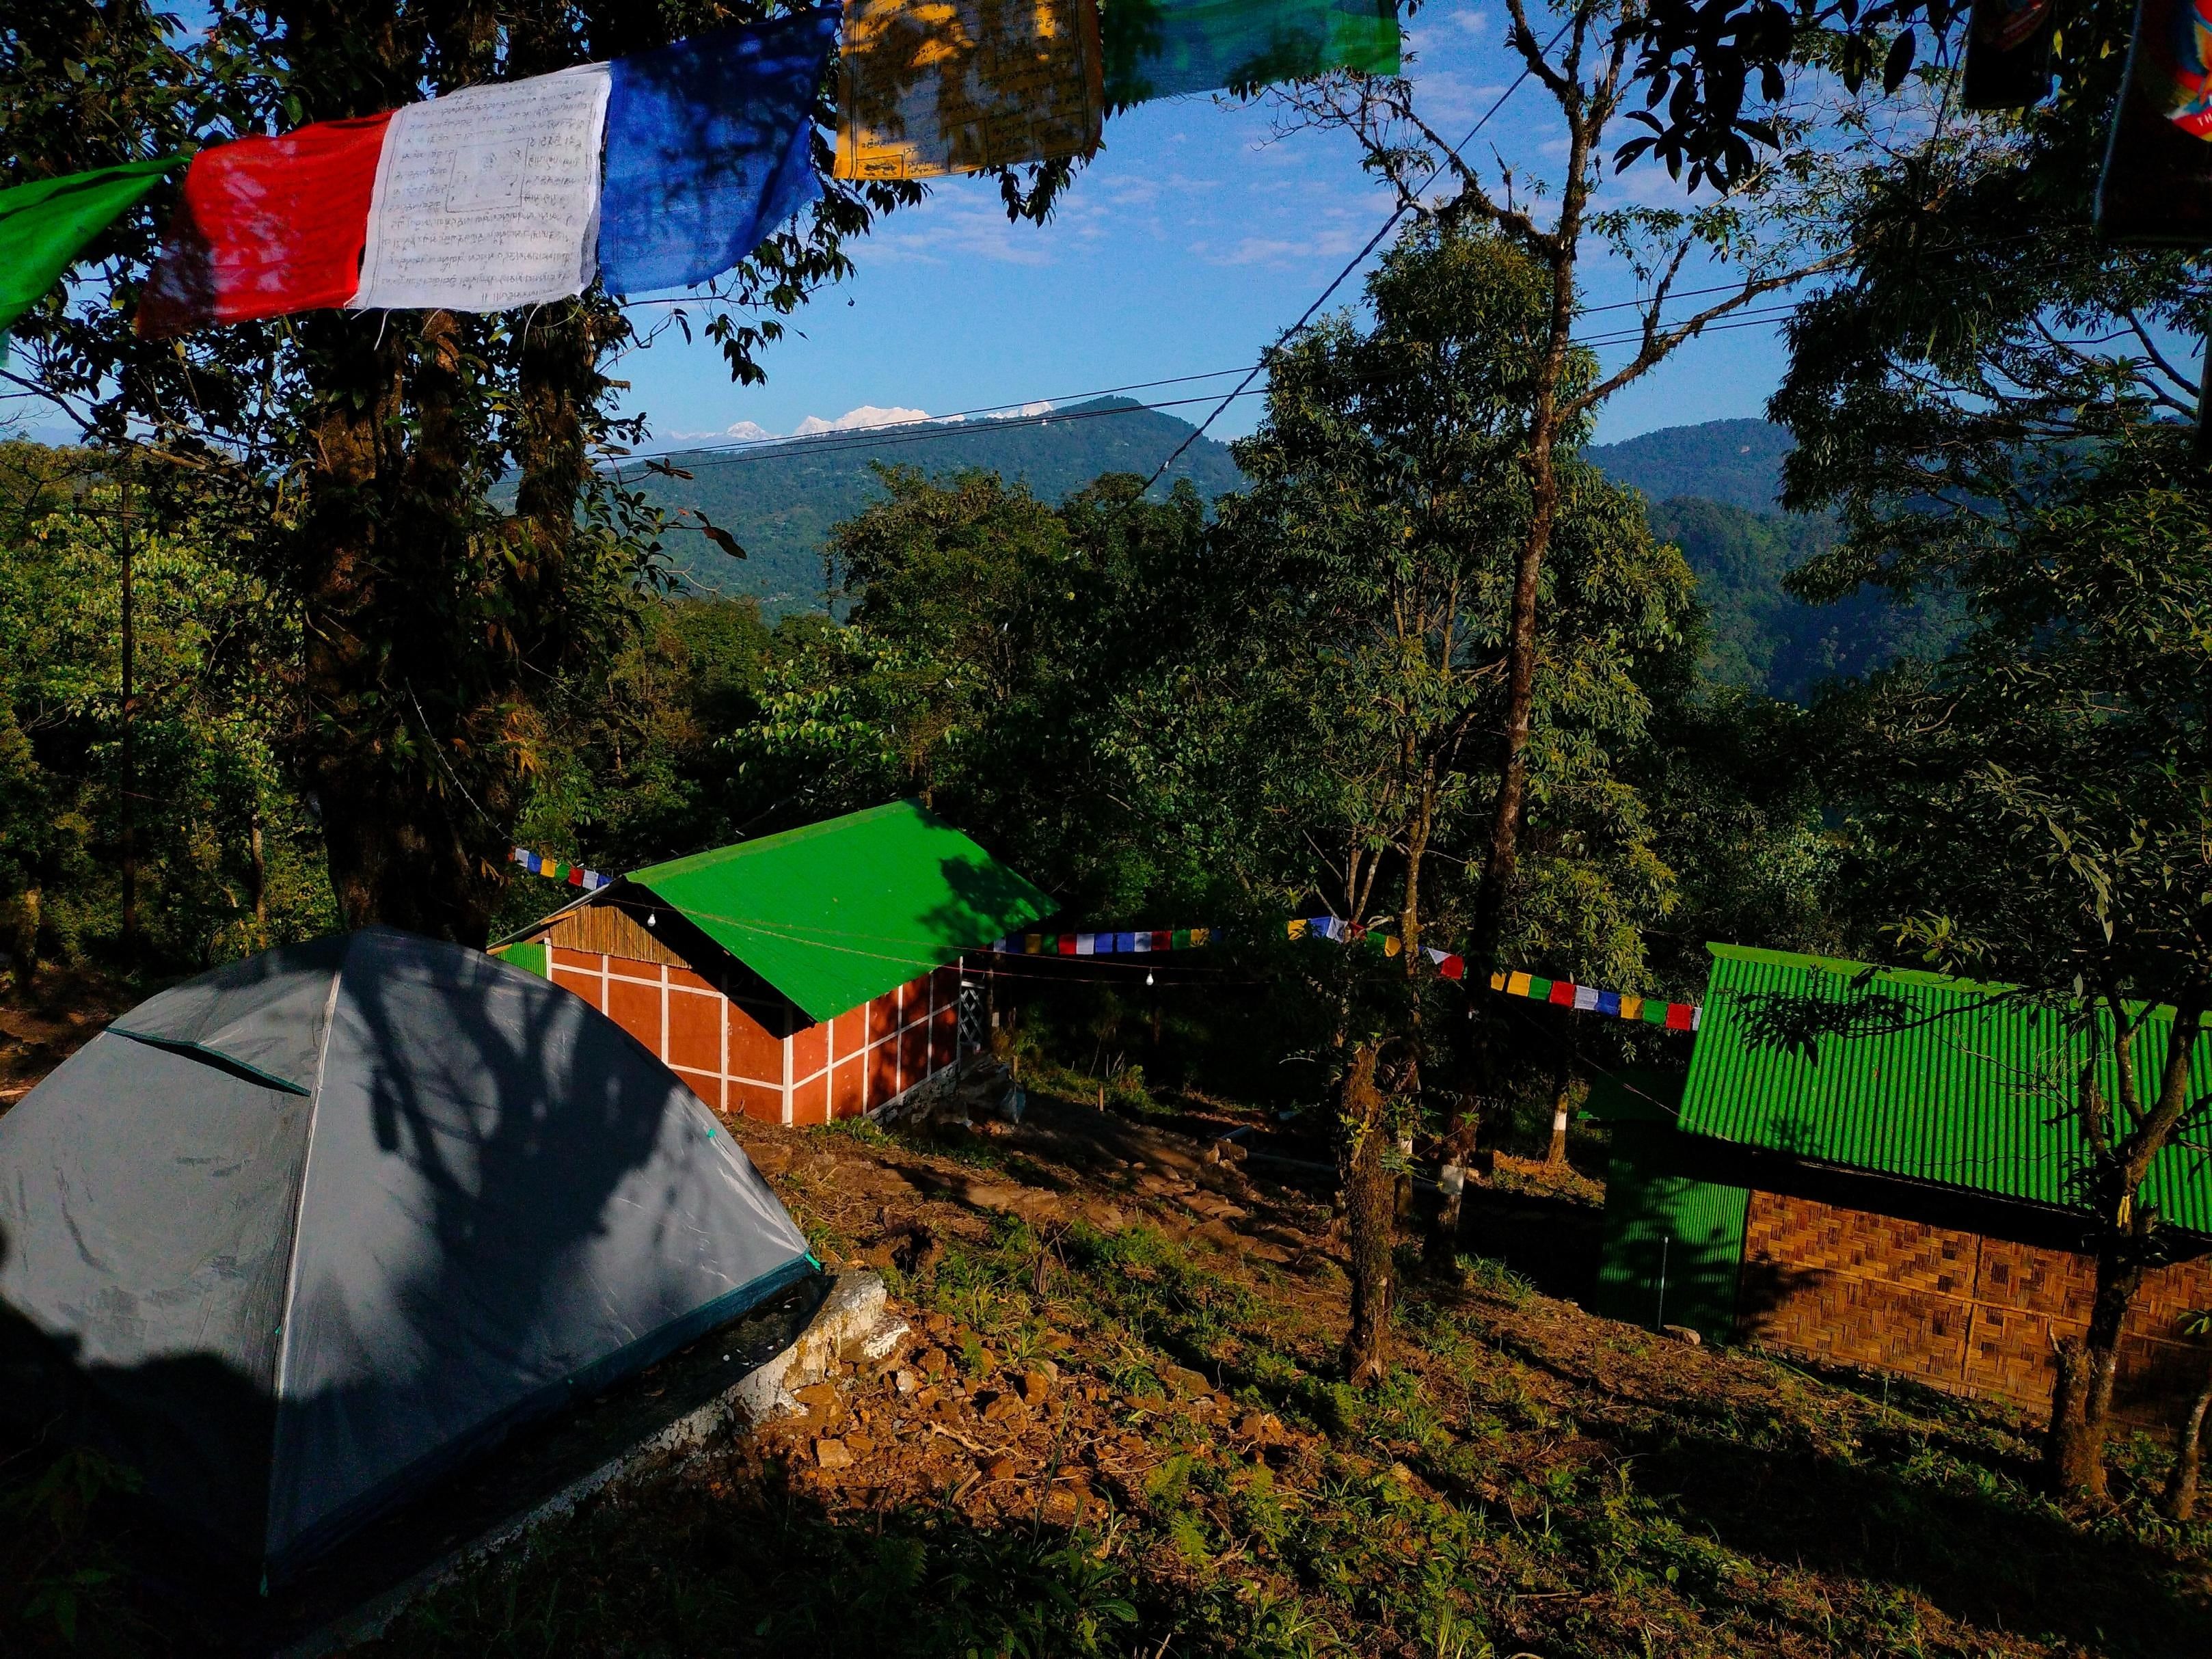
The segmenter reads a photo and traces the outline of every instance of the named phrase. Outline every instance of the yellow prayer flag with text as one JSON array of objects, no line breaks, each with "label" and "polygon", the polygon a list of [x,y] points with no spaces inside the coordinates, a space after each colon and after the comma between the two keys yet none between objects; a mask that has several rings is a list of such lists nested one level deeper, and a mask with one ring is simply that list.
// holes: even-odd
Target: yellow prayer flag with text
[{"label": "yellow prayer flag with text", "polygon": [[1620,1017],[1625,1020],[1640,1020],[1644,1001],[1640,996],[1624,994],[1620,997]]},{"label": "yellow prayer flag with text", "polygon": [[1097,0],[845,0],[835,177],[854,179],[914,179],[1093,153],[1100,141],[1104,99]]},{"label": "yellow prayer flag with text", "polygon": [[1516,972],[1510,975],[1506,988],[1508,994],[1515,996],[1526,997],[1529,994],[1530,976],[1527,972]]}]

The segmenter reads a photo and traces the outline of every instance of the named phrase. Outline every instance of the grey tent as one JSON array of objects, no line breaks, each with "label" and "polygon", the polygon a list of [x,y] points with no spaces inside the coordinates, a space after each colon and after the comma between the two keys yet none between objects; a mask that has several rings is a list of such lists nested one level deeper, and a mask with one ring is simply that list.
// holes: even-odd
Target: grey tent
[{"label": "grey tent", "polygon": [[479,953],[385,929],[268,951],[160,994],[112,1024],[0,1120],[0,1318],[34,1326],[90,1385],[161,1497],[277,1578],[516,1424],[650,1363],[812,1270],[804,1237],[713,1115],[638,1042],[574,994]]}]

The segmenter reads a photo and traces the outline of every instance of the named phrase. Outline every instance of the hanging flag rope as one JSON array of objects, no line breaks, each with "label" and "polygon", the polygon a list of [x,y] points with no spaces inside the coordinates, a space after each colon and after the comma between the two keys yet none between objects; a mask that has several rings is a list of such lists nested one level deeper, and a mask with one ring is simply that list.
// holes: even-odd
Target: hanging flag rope
[{"label": "hanging flag rope", "polygon": [[1205,947],[1224,938],[1221,929],[1196,927],[1178,929],[1059,933],[1034,933],[1003,937],[987,948],[999,954],[1085,957],[1149,953]]},{"label": "hanging flag rope", "polygon": [[1586,1012],[1664,1027],[1671,1030],[1696,1030],[1701,1024],[1702,1006],[1653,1000],[1516,971],[1492,975],[1492,990]]},{"label": "hanging flag rope", "polygon": [[0,191],[0,331],[10,327],[57,283],[89,241],[139,202],[186,158],[173,155],[17,185]]},{"label": "hanging flag rope", "polygon": [[511,861],[520,865],[532,872],[585,891],[596,890],[611,885],[615,878],[518,846],[512,849]]}]

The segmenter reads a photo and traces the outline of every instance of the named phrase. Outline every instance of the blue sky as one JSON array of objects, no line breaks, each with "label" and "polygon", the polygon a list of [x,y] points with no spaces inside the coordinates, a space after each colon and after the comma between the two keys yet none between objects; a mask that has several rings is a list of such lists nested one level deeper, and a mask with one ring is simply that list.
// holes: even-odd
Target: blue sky
[{"label": "blue sky", "polygon": [[[1388,195],[1360,174],[1352,143],[1337,134],[1276,132],[1277,110],[1190,97],[1149,104],[1108,120],[1104,147],[1047,226],[1008,225],[990,179],[941,180],[921,207],[896,213],[851,249],[859,273],[796,315],[788,337],[766,352],[764,386],[733,386],[716,350],[669,332],[616,371],[634,383],[626,406],[649,414],[658,445],[725,433],[742,422],[779,434],[866,407],[944,414],[1054,398],[1246,365],[1300,313],[1389,215]],[[1657,427],[1760,413],[1783,365],[1778,337],[1764,325],[1707,336],[1622,394],[1604,412],[1598,437],[1608,442]],[[1425,6],[1407,35],[1425,112],[1439,127],[1462,132],[1503,93],[1518,69],[1497,46],[1503,10],[1494,3]],[[1539,88],[1524,84],[1480,139],[1528,177],[1559,155],[1557,115]],[[1586,287],[1592,305],[1632,297],[1626,272],[1599,265]],[[1244,398],[1212,428],[1227,437],[1251,429],[1260,399]],[[1673,190],[1662,173],[1638,169],[1627,186],[1641,200],[1665,198]],[[1139,392],[1147,400],[1221,395],[1232,380]],[[1212,404],[1196,401],[1174,411],[1201,419]],[[1593,334],[1626,319],[1619,312],[1589,324]],[[1357,301],[1356,279],[1332,305]]]}]

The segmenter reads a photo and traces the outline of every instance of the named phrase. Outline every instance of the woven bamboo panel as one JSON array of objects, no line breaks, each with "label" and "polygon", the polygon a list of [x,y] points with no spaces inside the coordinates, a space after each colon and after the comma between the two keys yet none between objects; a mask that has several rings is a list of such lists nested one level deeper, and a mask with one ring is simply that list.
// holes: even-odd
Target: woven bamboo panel
[{"label": "woven bamboo panel", "polygon": [[[2055,1377],[2054,1343],[2085,1334],[2094,1285],[2094,1263],[2086,1256],[1840,1208],[1809,1200],[1753,1192],[1747,1210],[1738,1328],[1745,1338],[1839,1363],[1887,1370],[1942,1387],[2039,1409],[2047,1407]],[[2124,1425],[2167,1430],[2179,1424],[2212,1358],[2212,1346],[2180,1340],[2177,1322],[2186,1310],[2212,1306],[2212,1262],[2198,1261],[2169,1265],[2149,1276],[2131,1307],[2121,1346],[2114,1411]]]},{"label": "woven bamboo panel", "polygon": [[1978,1300],[2063,1321],[2085,1322],[2089,1316],[2094,1286],[2094,1263],[2081,1255],[1991,1238],[1983,1242],[1981,1267],[1973,1291]]},{"label": "woven bamboo panel", "polygon": [[2002,1398],[2037,1410],[2047,1407],[2055,1382],[2054,1343],[2057,1338],[2082,1335],[2086,1324],[2015,1307],[1984,1304],[1975,1307],[1963,1380],[1967,1390],[1979,1396]]},{"label": "woven bamboo panel", "polygon": [[1756,1193],[1747,1218],[1746,1260],[1770,1257],[1793,1268],[1826,1271],[1871,1278],[1897,1287],[1943,1296],[1971,1294],[1979,1243],[1977,1235],[1804,1200]]},{"label": "woven bamboo panel", "polygon": [[663,945],[656,934],[615,904],[603,902],[586,905],[557,918],[545,928],[543,935],[549,942],[571,949],[644,962],[689,967],[684,958]]}]

